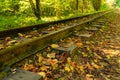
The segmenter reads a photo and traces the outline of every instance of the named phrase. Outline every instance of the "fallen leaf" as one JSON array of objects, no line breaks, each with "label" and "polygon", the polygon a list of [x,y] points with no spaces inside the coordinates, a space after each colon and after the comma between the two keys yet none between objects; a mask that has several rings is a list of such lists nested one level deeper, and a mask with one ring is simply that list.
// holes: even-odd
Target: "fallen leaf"
[{"label": "fallen leaf", "polygon": [[67,66],[65,67],[65,71],[70,72],[71,69]]},{"label": "fallen leaf", "polygon": [[5,40],[6,42],[11,40],[11,37],[6,37]]},{"label": "fallen leaf", "polygon": [[96,64],[93,64],[92,66],[97,69],[98,69],[100,68],[101,67]]},{"label": "fallen leaf", "polygon": [[35,68],[34,64],[25,64],[24,69],[27,70],[31,70]]},{"label": "fallen leaf", "polygon": [[73,72],[74,68],[73,65],[72,67],[71,65],[70,68]]},{"label": "fallen leaf", "polygon": [[41,75],[44,79],[46,77],[46,73],[44,72],[40,72],[37,74]]},{"label": "fallen leaf", "polygon": [[25,36],[21,33],[18,33],[19,38],[20,37],[21,37]]},{"label": "fallen leaf", "polygon": [[87,74],[86,77],[93,77],[95,76],[91,74]]},{"label": "fallen leaf", "polygon": [[99,59],[102,59],[102,57],[95,53],[94,52],[95,57]]},{"label": "fallen leaf", "polygon": [[47,71],[49,67],[44,65],[40,67],[40,70],[45,71]]},{"label": "fallen leaf", "polygon": [[82,65],[78,65],[77,68],[77,70],[80,70],[83,74],[84,72],[84,67]]},{"label": "fallen leaf", "polygon": [[58,63],[58,60],[56,59],[48,59],[47,62],[48,62],[53,66]]},{"label": "fallen leaf", "polygon": [[8,41],[6,44],[7,46],[11,46],[11,45],[16,43],[18,41],[14,40],[10,40],[12,41]]},{"label": "fallen leaf", "polygon": [[49,45],[53,48],[56,48],[60,46],[56,44],[51,44],[53,45]]},{"label": "fallen leaf", "polygon": [[86,66],[89,70],[93,70],[93,68],[90,64],[90,63],[87,62]]},{"label": "fallen leaf", "polygon": [[0,49],[3,49],[4,47],[4,46],[0,44]]},{"label": "fallen leaf", "polygon": [[71,58],[69,57],[68,56],[67,61],[70,65],[71,61]]},{"label": "fallen leaf", "polygon": [[87,57],[88,56],[87,53],[83,52],[82,53],[83,57]]},{"label": "fallen leaf", "polygon": [[[54,78],[59,78],[61,75],[60,74],[56,74],[55,73]],[[60,79],[56,79],[58,80]]]},{"label": "fallen leaf", "polygon": [[78,43],[75,44],[79,47],[82,47],[83,45],[83,44],[78,42]]},{"label": "fallen leaf", "polygon": [[42,54],[37,54],[38,58],[38,62],[41,63],[43,60]]},{"label": "fallen leaf", "polygon": [[52,66],[53,70],[56,70],[58,68],[58,64],[53,64]]},{"label": "fallen leaf", "polygon": [[49,58],[55,58],[56,54],[55,52],[51,52],[53,53],[48,53],[47,56]]}]

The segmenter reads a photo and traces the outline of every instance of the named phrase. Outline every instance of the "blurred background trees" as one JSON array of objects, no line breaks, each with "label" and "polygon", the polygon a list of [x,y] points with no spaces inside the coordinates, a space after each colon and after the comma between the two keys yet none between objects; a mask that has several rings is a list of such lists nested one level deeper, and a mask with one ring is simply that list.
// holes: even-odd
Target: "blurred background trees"
[{"label": "blurred background trees", "polygon": [[[16,26],[30,25],[33,24],[40,23],[44,21],[56,20],[58,19],[71,17],[78,16],[88,13],[97,12],[95,11],[105,10],[109,9],[109,5],[108,5],[107,1],[109,2],[110,0],[0,0],[0,22],[1,20],[0,26],[4,27],[9,28]],[[120,4],[119,0],[116,0],[117,5],[120,5]]]}]

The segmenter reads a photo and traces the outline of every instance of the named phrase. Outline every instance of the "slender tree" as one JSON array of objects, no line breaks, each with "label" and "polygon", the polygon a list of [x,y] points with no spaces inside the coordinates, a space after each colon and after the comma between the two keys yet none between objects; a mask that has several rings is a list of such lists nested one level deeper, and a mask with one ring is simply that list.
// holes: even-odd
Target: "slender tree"
[{"label": "slender tree", "polygon": [[78,10],[78,0],[76,0],[76,10]]},{"label": "slender tree", "polygon": [[82,0],[82,14],[84,12],[86,4],[86,1],[84,0]]},{"label": "slender tree", "polygon": [[40,12],[40,0],[35,0],[35,5],[33,1],[34,0],[29,0],[31,7],[34,12],[34,15],[39,19],[41,19]]}]

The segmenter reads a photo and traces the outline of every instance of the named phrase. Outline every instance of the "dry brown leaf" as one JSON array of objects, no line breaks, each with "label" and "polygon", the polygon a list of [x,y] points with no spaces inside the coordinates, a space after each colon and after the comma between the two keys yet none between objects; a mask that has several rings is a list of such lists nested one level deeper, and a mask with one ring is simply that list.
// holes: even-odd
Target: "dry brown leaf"
[{"label": "dry brown leaf", "polygon": [[87,62],[86,66],[89,70],[93,70],[93,67]]},{"label": "dry brown leaf", "polygon": [[45,71],[47,71],[49,67],[44,65],[40,67],[40,70]]},{"label": "dry brown leaf", "polygon": [[14,40],[10,40],[12,41],[8,41],[6,44],[7,46],[11,46],[11,45],[16,43],[18,41]]},{"label": "dry brown leaf", "polygon": [[11,40],[11,37],[6,37],[5,40],[6,42]]},{"label": "dry brown leaf", "polygon": [[46,62],[48,62],[53,66],[58,63],[58,60],[56,59],[48,59],[48,61]]},{"label": "dry brown leaf", "polygon": [[35,68],[34,64],[25,64],[24,69],[27,70],[31,70]]}]

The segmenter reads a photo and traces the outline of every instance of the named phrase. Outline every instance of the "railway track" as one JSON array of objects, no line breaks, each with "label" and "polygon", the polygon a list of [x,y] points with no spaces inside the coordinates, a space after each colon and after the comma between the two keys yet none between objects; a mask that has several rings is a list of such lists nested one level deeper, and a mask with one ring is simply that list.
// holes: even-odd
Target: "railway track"
[{"label": "railway track", "polygon": [[[107,14],[112,11],[106,11],[108,12],[103,12],[87,15],[82,17],[78,17],[64,20],[56,21],[42,24],[33,26],[26,27],[15,29],[5,31],[1,31],[0,33],[1,43],[2,48],[0,50],[0,71],[1,76],[4,76],[5,72],[4,70],[6,70],[14,64],[19,61],[23,60],[25,58],[30,56],[31,55],[36,53],[41,50],[45,48],[49,45],[56,42],[60,41],[60,40],[73,34],[74,33],[76,33],[72,31],[78,31],[86,28],[83,27],[85,26],[93,21],[94,21],[99,18]],[[76,45],[73,45],[74,43],[73,41],[72,45],[67,48],[66,49],[62,47],[56,48],[55,49],[62,51],[70,51],[70,53],[73,53],[76,48]],[[100,24],[106,22],[104,21],[100,22],[99,21],[99,25],[93,25],[94,28],[88,27],[87,30],[93,32],[91,31],[95,31],[99,28],[101,28]],[[84,34],[85,35],[76,34],[76,36],[80,36],[84,38],[88,37],[88,38],[92,35]],[[95,28],[96,27],[98,28]],[[32,31],[33,30],[35,31]],[[8,36],[10,37],[7,37]]]}]

